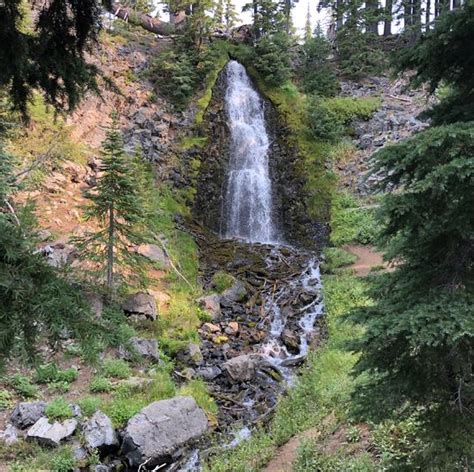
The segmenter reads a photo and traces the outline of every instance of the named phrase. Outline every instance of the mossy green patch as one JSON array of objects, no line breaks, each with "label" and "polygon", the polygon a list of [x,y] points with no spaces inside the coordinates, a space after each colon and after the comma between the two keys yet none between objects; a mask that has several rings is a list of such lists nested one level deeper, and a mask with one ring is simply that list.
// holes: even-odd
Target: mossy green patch
[{"label": "mossy green patch", "polygon": [[370,119],[375,111],[380,107],[382,102],[380,97],[372,96],[368,96],[364,97],[337,97],[325,99],[321,104],[336,114],[342,122],[347,123],[356,118],[366,120]]}]

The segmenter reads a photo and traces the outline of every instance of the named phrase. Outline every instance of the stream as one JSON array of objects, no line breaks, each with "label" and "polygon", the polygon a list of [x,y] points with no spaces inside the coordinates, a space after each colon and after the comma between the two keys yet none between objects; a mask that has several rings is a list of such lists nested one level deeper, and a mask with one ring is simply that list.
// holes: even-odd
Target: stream
[{"label": "stream", "polygon": [[[230,136],[230,153],[225,186],[222,193],[221,228],[219,237],[204,231],[197,240],[201,255],[203,278],[211,290],[210,281],[217,271],[224,271],[231,274],[243,284],[245,295],[241,299],[224,293],[220,300],[221,314],[200,329],[201,347],[205,363],[200,368],[219,407],[217,435],[219,447],[229,449],[248,439],[254,426],[268,422],[277,404],[278,396],[295,382],[297,367],[303,364],[311,346],[324,336],[323,311],[319,265],[317,254],[285,244],[284,237],[274,218],[273,192],[269,169],[269,139],[265,124],[263,100],[255,89],[243,66],[235,61],[230,61],[225,70],[227,83],[225,103]],[[186,472],[200,470],[200,453],[204,456],[210,452],[204,448],[194,450],[179,470]]]}]

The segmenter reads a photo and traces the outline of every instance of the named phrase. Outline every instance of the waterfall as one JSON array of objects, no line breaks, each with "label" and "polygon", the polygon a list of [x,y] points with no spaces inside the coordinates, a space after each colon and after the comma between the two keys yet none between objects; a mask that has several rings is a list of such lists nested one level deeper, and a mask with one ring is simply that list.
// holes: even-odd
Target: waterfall
[{"label": "waterfall", "polygon": [[272,194],[268,160],[269,139],[265,127],[263,100],[253,87],[244,67],[236,61],[229,61],[226,70],[227,77],[226,108],[231,137],[229,167],[224,198],[222,219],[225,229],[224,236],[228,238],[237,238],[252,242],[272,243],[276,241],[277,236],[272,217]]}]

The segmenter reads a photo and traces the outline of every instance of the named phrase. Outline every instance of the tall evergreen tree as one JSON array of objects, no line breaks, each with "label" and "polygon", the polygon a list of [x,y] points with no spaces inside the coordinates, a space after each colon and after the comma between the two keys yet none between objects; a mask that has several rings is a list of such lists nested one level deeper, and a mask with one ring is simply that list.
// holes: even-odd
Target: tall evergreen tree
[{"label": "tall evergreen tree", "polygon": [[86,219],[96,221],[99,226],[98,230],[77,239],[78,247],[83,256],[99,267],[99,276],[104,280],[109,291],[113,294],[117,284],[117,276],[127,279],[133,279],[142,274],[143,260],[130,250],[131,245],[143,243],[146,239],[146,225],[147,207],[143,197],[143,191],[140,186],[142,180],[131,157],[124,152],[123,138],[118,127],[118,120],[115,115],[102,147],[102,153],[101,174],[98,180],[96,188],[92,191],[88,192],[87,196],[91,201],[85,212]]},{"label": "tall evergreen tree", "polygon": [[238,15],[235,9],[235,7],[232,0],[225,0],[225,4],[224,15],[226,29],[228,32],[236,25],[238,17]]},{"label": "tall evergreen tree", "polygon": [[308,1],[305,28],[305,32],[304,36],[305,42],[306,42],[312,38],[312,34],[311,17],[310,5]]}]

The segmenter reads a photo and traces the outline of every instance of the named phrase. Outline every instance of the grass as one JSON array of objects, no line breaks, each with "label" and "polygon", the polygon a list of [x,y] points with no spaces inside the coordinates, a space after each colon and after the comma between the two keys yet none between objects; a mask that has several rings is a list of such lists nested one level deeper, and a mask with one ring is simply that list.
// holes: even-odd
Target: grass
[{"label": "grass", "polygon": [[91,393],[106,393],[112,391],[113,387],[113,386],[109,379],[101,376],[97,376],[92,379],[90,384],[89,389]]},{"label": "grass", "polygon": [[[332,223],[331,228],[331,242],[337,246],[353,243],[362,244],[374,244],[377,238],[377,225],[374,214],[375,206],[371,201],[363,202],[348,193],[340,192],[334,196],[331,212],[331,219]],[[364,208],[364,203],[368,203]]]},{"label": "grass", "polygon": [[380,97],[336,97],[332,98],[328,98],[324,100],[323,105],[337,115],[343,123],[348,124],[351,120],[356,119],[369,120],[377,109],[380,108],[382,102]]},{"label": "grass", "polygon": [[325,260],[321,267],[324,273],[333,273],[340,269],[344,267],[352,264],[356,262],[357,258],[358,257],[340,248],[332,247],[327,247],[324,251]]},{"label": "grass", "polygon": [[121,379],[125,379],[131,376],[131,369],[129,365],[126,361],[119,359],[105,359],[102,366],[102,372],[105,377]]},{"label": "grass", "polygon": [[11,376],[8,380],[8,384],[12,387],[17,394],[26,399],[38,398],[39,394],[39,390],[37,386],[31,383],[31,381],[28,377],[18,374],[16,374]]},{"label": "grass", "polygon": [[50,420],[57,421],[62,421],[72,417],[73,413],[71,408],[66,400],[62,397],[58,397],[52,401],[46,406],[45,410],[45,414]]},{"label": "grass", "polygon": [[34,379],[36,383],[42,384],[46,384],[59,382],[70,383],[74,382],[77,378],[79,372],[74,368],[70,368],[62,370],[54,363],[49,363],[37,367],[36,372]]},{"label": "grass", "polygon": [[0,411],[8,409],[12,407],[14,403],[13,400],[12,395],[9,391],[5,390],[0,390]]},{"label": "grass", "polygon": [[87,417],[92,416],[96,411],[100,409],[102,403],[102,399],[98,397],[90,396],[86,396],[88,397],[81,398],[77,403],[81,409],[82,414]]},{"label": "grass", "polygon": [[234,284],[235,280],[233,276],[223,271],[219,271],[214,274],[212,278],[212,282],[213,286],[218,293],[222,293],[223,292]]},{"label": "grass", "polygon": [[211,424],[217,425],[217,420],[218,408],[214,400],[210,394],[206,383],[202,380],[193,380],[180,388],[178,394],[184,396],[190,396],[194,398],[196,402],[206,413]]}]

